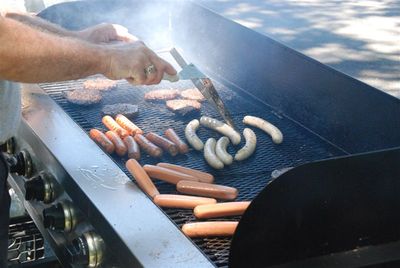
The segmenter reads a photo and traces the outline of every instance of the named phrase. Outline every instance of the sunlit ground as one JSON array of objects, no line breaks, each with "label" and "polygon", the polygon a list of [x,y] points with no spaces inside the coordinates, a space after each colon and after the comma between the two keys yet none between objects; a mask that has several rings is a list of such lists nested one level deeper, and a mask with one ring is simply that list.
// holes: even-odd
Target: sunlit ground
[{"label": "sunlit ground", "polygon": [[327,0],[263,0],[241,1],[217,0],[209,1],[203,0],[202,4],[235,21],[245,26],[267,35],[285,44],[338,70],[400,98],[400,1],[394,0],[369,0],[353,1],[345,0],[341,1]]}]

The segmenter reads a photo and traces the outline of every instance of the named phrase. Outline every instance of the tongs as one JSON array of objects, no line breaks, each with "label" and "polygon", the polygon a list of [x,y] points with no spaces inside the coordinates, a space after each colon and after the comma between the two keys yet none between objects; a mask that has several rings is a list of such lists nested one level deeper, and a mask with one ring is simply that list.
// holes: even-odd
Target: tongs
[{"label": "tongs", "polygon": [[228,110],[221,99],[210,79],[205,75],[192,63],[188,64],[174,47],[169,52],[180,66],[182,69],[177,75],[173,76],[166,74],[165,73],[163,79],[172,82],[176,82],[180,80],[191,80],[195,86],[202,94],[217,110],[227,124],[234,128],[235,128],[232,118]]}]

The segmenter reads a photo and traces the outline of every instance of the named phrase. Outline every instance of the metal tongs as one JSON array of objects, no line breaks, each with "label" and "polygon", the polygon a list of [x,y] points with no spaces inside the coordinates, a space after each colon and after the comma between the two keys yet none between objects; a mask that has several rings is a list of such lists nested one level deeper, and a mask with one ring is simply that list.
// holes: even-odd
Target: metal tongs
[{"label": "metal tongs", "polygon": [[173,76],[166,74],[165,73],[163,79],[172,82],[176,82],[180,80],[191,80],[195,86],[210,103],[215,107],[226,123],[235,129],[235,127],[231,116],[228,110],[221,99],[216,90],[210,79],[205,75],[192,63],[188,64],[179,53],[174,47],[169,51],[179,65],[182,69],[177,75]]}]

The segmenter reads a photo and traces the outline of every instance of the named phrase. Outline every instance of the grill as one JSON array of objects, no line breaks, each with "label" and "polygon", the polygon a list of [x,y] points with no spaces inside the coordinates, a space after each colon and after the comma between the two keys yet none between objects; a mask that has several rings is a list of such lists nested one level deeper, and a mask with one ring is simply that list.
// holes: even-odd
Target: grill
[{"label": "grill", "polygon": [[[258,138],[256,153],[250,159],[243,162],[236,162],[232,165],[220,171],[213,170],[206,164],[202,154],[192,150],[189,154],[172,158],[167,156],[163,157],[162,161],[174,163],[185,166],[210,172],[215,174],[216,183],[236,187],[239,191],[238,201],[251,200],[263,189],[270,179],[270,175],[274,170],[298,165],[320,159],[343,155],[344,153],[319,137],[263,104],[258,100],[244,95],[234,88],[226,86],[221,83],[216,83],[215,85],[225,103],[232,113],[234,123],[242,130],[244,126],[241,121],[244,116],[249,114],[265,118],[280,128],[284,135],[284,142],[280,145],[274,145],[269,136],[259,130],[255,130]],[[118,82],[118,89],[104,92],[102,104],[89,107],[84,107],[71,104],[63,97],[63,91],[82,87],[82,80],[40,85],[64,110],[79,125],[87,132],[92,128],[99,128],[105,130],[101,122],[101,111],[102,105],[126,102],[139,105],[140,114],[134,121],[146,132],[152,131],[160,134],[170,126],[183,138],[183,131],[187,123],[192,120],[193,116],[179,117],[167,109],[164,103],[152,103],[144,101],[144,93],[149,90],[171,88],[185,89],[194,86],[189,82],[179,82],[178,84],[162,83],[158,85],[149,87],[134,87],[125,82]],[[230,239],[224,238],[213,238],[209,239],[193,239],[199,248],[219,267],[227,267],[230,243]],[[164,209],[165,213],[180,227],[185,223],[195,221],[191,210],[175,209]],[[156,185],[161,193],[176,193],[174,186],[157,180]],[[215,110],[208,104],[204,103],[199,116],[204,115],[218,117]],[[210,137],[218,137],[215,132],[200,128],[198,134],[203,141]],[[126,174],[131,177],[124,166],[127,159],[112,154],[113,159]],[[146,156],[141,159],[141,164],[155,164],[161,161]],[[234,153],[231,147],[230,154]],[[228,218],[215,220],[228,220]]]}]

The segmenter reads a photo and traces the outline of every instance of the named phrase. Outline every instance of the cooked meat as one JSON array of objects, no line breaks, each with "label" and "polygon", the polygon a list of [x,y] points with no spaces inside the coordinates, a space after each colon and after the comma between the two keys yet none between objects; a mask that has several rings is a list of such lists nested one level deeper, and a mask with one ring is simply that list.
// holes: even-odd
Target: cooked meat
[{"label": "cooked meat", "polygon": [[136,105],[131,104],[127,103],[117,103],[119,104],[106,105],[103,107],[101,111],[102,111],[103,115],[109,115],[113,117],[114,117],[118,114],[122,114],[127,117],[133,117],[138,115],[139,111],[138,106]]},{"label": "cooked meat", "polygon": [[172,110],[172,111],[181,115],[185,115],[192,112],[198,112],[201,108],[201,103],[197,102],[199,101],[191,100],[169,100],[165,102],[168,109]]},{"label": "cooked meat", "polygon": [[96,104],[100,102],[102,98],[100,91],[96,90],[78,89],[74,89],[76,90],[69,91],[65,91],[64,93],[64,97],[70,102],[79,105],[89,105]]},{"label": "cooked meat", "polygon": [[160,90],[155,90],[147,92],[144,97],[146,101],[147,100],[151,101],[164,100],[169,100],[174,99],[179,96],[179,92],[178,90],[168,89],[164,89]]},{"label": "cooked meat", "polygon": [[87,80],[83,83],[83,87],[84,89],[93,90],[98,90],[103,91],[110,90],[116,87],[117,86],[117,82],[112,80],[100,78],[96,78],[98,79],[93,79]]},{"label": "cooked meat", "polygon": [[198,89],[194,88],[190,89],[188,89],[181,92],[180,93],[181,97],[185,99],[192,100],[200,101],[201,102],[205,100],[204,96],[202,94]]}]

